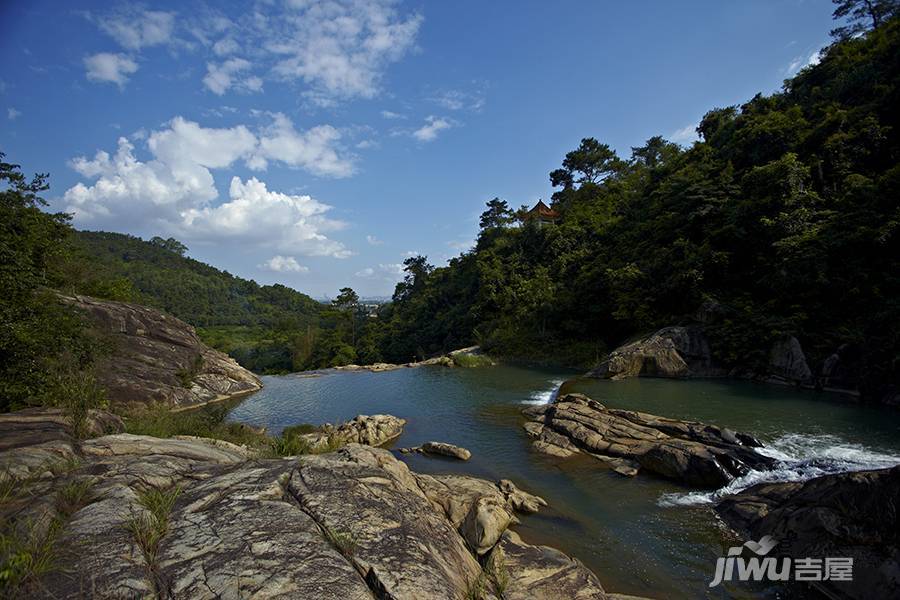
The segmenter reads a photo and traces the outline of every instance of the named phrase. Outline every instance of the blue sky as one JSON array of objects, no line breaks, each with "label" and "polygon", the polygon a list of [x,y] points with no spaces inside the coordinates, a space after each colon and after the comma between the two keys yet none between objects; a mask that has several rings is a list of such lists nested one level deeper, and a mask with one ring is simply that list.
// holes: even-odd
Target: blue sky
[{"label": "blue sky", "polygon": [[551,196],[548,174],[583,137],[594,136],[628,157],[630,148],[657,134],[689,145],[697,121],[710,108],[743,102],[758,92],[771,93],[828,43],[832,6],[828,0],[748,0],[744,2],[429,2],[280,0],[222,3],[36,2],[0,7],[0,149],[27,172],[50,172],[52,208],[74,213],[77,228],[177,237],[190,247],[189,255],[260,283],[280,282],[320,298],[348,284],[363,295],[390,295],[406,255],[422,252],[437,266],[471,245],[484,202],[497,195],[515,207]]}]

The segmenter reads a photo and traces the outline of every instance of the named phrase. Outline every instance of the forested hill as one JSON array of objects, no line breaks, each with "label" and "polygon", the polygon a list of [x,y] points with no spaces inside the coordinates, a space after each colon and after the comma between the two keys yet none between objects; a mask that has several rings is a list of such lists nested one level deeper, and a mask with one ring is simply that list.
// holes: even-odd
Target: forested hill
[{"label": "forested hill", "polygon": [[419,259],[407,261],[407,279],[398,288],[393,305],[385,312],[379,347],[387,361],[476,340],[502,354],[550,357],[586,365],[632,336],[691,319],[701,306],[715,306],[721,318],[709,332],[716,356],[730,366],[751,370],[765,360],[773,338],[792,334],[801,341],[814,371],[838,348],[845,348],[864,394],[875,396],[897,387],[900,360],[900,19],[872,16],[873,30],[861,31],[869,15],[861,8],[860,27],[836,29],[837,41],[823,52],[820,64],[806,68],[771,96],[758,95],[742,105],[709,110],[697,128],[700,140],[687,149],[655,136],[623,158],[595,138],[585,138],[549,176],[557,190],[550,205],[561,215],[558,224],[541,227],[499,199],[487,204],[475,250],[438,269]]},{"label": "forested hill", "polygon": [[[68,267],[70,280],[78,282],[77,291],[100,297],[138,302],[159,308],[197,327],[224,326],[288,326],[297,329],[316,324],[322,304],[304,294],[282,285],[262,286],[251,280],[242,279],[184,255],[186,248],[174,239],[154,238],[150,241],[119,233],[76,231],[72,240],[75,258]],[[79,269],[84,272],[78,274],[71,271]]]}]

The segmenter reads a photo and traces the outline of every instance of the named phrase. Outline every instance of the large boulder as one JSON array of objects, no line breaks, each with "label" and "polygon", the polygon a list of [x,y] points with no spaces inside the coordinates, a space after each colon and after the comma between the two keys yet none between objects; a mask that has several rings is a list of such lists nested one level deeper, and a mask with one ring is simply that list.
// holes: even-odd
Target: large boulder
[{"label": "large boulder", "polygon": [[754,451],[761,443],[751,436],[704,423],[675,420],[639,412],[611,409],[581,394],[569,394],[556,399],[552,404],[529,408],[522,412],[532,420],[525,425],[526,432],[535,439],[534,446],[537,451],[562,457],[583,453],[593,456],[621,474],[634,476],[640,468],[696,487],[717,488],[750,471],[771,468],[775,460]]},{"label": "large boulder", "polygon": [[156,403],[179,408],[195,406],[259,390],[262,386],[260,379],[226,355],[205,345],[197,335],[193,327],[174,317],[152,308],[136,304],[100,300],[84,296],[61,296],[62,301],[86,313],[95,328],[112,342],[113,352],[98,365],[97,376],[113,406],[134,408]]},{"label": "large boulder", "polygon": [[618,379],[638,376],[679,378],[724,376],[726,372],[716,365],[712,357],[708,340],[699,326],[675,326],[662,329],[648,336],[624,345],[611,352],[605,360],[586,375],[590,377]]},{"label": "large boulder", "polygon": [[798,384],[812,384],[812,373],[807,363],[805,355],[798,340],[792,336],[784,336],[774,342],[769,354],[769,363],[767,369],[768,380],[775,383]]},{"label": "large boulder", "polygon": [[897,509],[900,496],[900,466],[889,469],[828,475],[802,482],[772,483],[759,484],[721,501],[715,510],[725,522],[749,539],[757,540],[767,535],[778,542],[771,555],[780,557],[824,559],[831,557],[849,557],[853,559],[853,581],[821,581],[812,583],[831,598],[887,599],[900,597],[900,514]]}]

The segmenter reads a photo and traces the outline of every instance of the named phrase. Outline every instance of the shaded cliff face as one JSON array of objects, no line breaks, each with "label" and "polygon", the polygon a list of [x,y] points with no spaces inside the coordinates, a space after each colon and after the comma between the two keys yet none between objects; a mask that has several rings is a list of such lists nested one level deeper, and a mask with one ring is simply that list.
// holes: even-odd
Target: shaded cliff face
[{"label": "shaded cliff face", "polygon": [[63,301],[86,313],[93,325],[113,342],[112,354],[101,362],[97,371],[98,380],[106,388],[110,404],[122,407],[137,407],[154,403],[159,403],[177,408],[194,406],[258,390],[263,386],[259,378],[226,355],[205,345],[190,325],[158,310],[141,305],[94,299],[86,296],[62,297]]}]

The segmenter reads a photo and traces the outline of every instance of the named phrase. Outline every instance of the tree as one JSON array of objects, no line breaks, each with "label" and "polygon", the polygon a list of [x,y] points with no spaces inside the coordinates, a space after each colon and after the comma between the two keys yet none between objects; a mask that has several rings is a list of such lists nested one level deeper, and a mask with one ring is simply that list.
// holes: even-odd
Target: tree
[{"label": "tree", "polygon": [[50,289],[58,283],[57,265],[67,251],[65,243],[71,232],[68,215],[60,213],[50,214],[41,210],[47,203],[38,195],[48,189],[47,174],[37,174],[30,181],[21,173],[19,165],[4,162],[5,155],[0,152],[0,286],[4,292],[0,296],[0,410],[6,410],[26,404],[50,403],[57,395],[58,382],[71,380],[91,362],[93,347],[86,335],[80,316],[61,304]]},{"label": "tree", "polygon": [[349,287],[340,288],[339,294],[332,302],[333,305],[340,310],[345,311],[351,310],[357,307],[359,303],[359,297],[353,289]]},{"label": "tree", "polygon": [[839,39],[847,39],[862,33],[871,27],[873,29],[878,27],[888,19],[900,13],[900,1],[896,0],[832,0],[836,7],[833,13],[833,19],[847,19],[848,24],[831,30],[831,35]]},{"label": "tree", "polygon": [[433,271],[434,267],[428,263],[427,256],[419,255],[405,259],[403,263],[405,275],[404,280],[397,284],[393,297],[393,302],[402,302],[424,287],[429,274]]},{"label": "tree", "polygon": [[506,201],[500,199],[497,197],[486,203],[487,209],[480,215],[480,228],[483,230],[503,227],[509,224],[513,219],[513,214]]},{"label": "tree", "polygon": [[622,165],[615,152],[606,144],[602,144],[593,138],[584,138],[577,149],[567,153],[563,162],[563,168],[550,173],[551,184],[555,187],[571,188],[574,183],[597,183],[606,177],[620,169]]},{"label": "tree", "polygon": [[181,256],[184,256],[188,250],[188,247],[176,239],[171,237],[167,239],[164,239],[158,236],[151,238],[150,243],[154,245],[175,253]]}]

